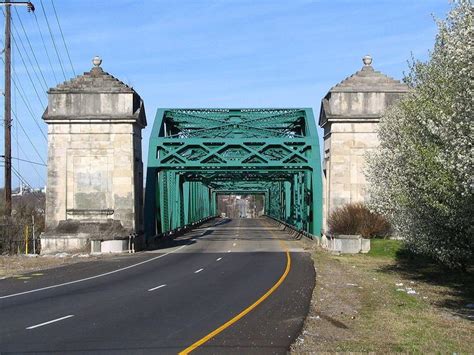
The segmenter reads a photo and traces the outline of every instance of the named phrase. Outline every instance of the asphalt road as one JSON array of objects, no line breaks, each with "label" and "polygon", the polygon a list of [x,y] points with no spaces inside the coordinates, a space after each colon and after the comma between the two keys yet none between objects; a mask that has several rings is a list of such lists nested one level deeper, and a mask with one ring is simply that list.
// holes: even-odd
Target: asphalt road
[{"label": "asphalt road", "polygon": [[[162,249],[72,265],[30,274],[31,278],[26,280],[15,278],[0,280],[0,353],[128,353],[179,353],[229,321],[236,321],[193,349],[193,353],[259,353],[285,353],[299,332],[308,309],[315,278],[313,265],[309,255],[302,250],[299,243],[264,219],[238,219],[234,220],[215,220],[177,239],[173,245]],[[248,313],[237,320],[236,316],[247,309]]]}]

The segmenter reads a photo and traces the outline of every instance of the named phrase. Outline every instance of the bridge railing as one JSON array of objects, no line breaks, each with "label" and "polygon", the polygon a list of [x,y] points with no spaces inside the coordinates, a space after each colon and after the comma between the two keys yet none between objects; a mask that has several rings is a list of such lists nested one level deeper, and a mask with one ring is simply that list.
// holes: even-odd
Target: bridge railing
[{"label": "bridge railing", "polygon": [[303,237],[305,237],[311,240],[317,241],[318,243],[321,241],[321,237],[316,235],[314,235],[302,229],[298,229],[298,228],[284,221],[278,219],[269,215],[264,215],[269,218],[275,222],[279,225],[283,227],[283,230],[289,230],[292,237],[299,240]]},{"label": "bridge railing", "polygon": [[156,247],[164,242],[172,240],[179,236],[184,234],[201,225],[204,223],[217,217],[217,216],[209,216],[183,226],[161,233],[155,235],[146,239],[146,245],[148,249]]}]

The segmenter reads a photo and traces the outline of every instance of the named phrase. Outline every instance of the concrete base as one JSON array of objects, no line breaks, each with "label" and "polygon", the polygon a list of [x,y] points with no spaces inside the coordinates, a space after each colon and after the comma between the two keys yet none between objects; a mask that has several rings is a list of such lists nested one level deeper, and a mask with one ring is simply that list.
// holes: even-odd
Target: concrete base
[{"label": "concrete base", "polygon": [[[59,252],[104,252],[102,244],[99,251],[99,247],[96,242],[99,240],[103,243],[105,241],[113,243],[106,243],[105,252],[122,252],[122,247],[115,244],[122,244],[122,238],[127,238],[125,250],[128,250],[128,237],[132,232],[124,229],[119,221],[109,220],[93,220],[81,221],[67,220],[60,222],[56,228],[41,235],[41,254],[54,254]],[[96,244],[91,246],[91,241]]]},{"label": "concrete base", "polygon": [[366,253],[370,251],[370,239],[364,239],[359,235],[340,235],[331,239],[327,239],[327,245],[326,249],[330,251],[339,253],[343,254],[347,254]]},{"label": "concrete base", "polygon": [[128,252],[128,244],[129,244],[128,240],[108,240],[106,241],[102,241],[101,244],[101,253],[117,253]]},{"label": "concrete base", "polygon": [[361,253],[368,253],[370,250],[370,239],[361,239]]},{"label": "concrete base", "polygon": [[87,236],[75,235],[62,235],[58,236],[40,236],[41,254],[55,254],[61,252],[83,252],[88,250],[89,241]]}]

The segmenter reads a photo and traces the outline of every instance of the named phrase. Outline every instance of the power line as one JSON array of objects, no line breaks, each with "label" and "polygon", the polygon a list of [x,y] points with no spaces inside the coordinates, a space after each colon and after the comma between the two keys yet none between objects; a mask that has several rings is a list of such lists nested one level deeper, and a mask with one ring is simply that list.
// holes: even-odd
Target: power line
[{"label": "power line", "polygon": [[[27,110],[34,121],[38,129],[45,140],[47,141],[47,138],[41,127],[38,122],[37,119],[33,113],[31,108],[29,104],[23,95],[19,90],[18,93],[22,99],[22,100],[24,103]],[[16,82],[12,77],[15,88],[17,88]]]},{"label": "power line", "polygon": [[[13,65],[12,70],[14,75],[12,76],[13,84],[23,92],[23,95],[25,95],[25,97],[28,97],[25,90],[21,84],[21,81],[16,82],[14,77],[20,77],[20,75],[18,75],[14,66]],[[39,96],[37,92],[36,98],[38,99],[41,109],[44,110],[44,105]],[[5,60],[1,57],[0,58],[4,65],[5,64]],[[0,43],[3,47],[4,46],[3,42],[0,38]],[[31,103],[30,106],[31,108]]]},{"label": "power line", "polygon": [[32,141],[30,137],[24,128],[15,112],[12,109],[12,113],[19,125],[26,137],[30,143],[33,149],[36,153],[43,164],[46,164],[38,151],[36,147]]},{"label": "power line", "polygon": [[[31,166],[39,178],[43,183],[45,186],[46,184],[46,183],[42,175],[37,170],[35,165],[33,165]],[[32,160],[28,157],[28,154],[23,150],[22,146],[18,144],[18,140],[19,139],[15,138],[18,145],[19,149],[28,160]]]},{"label": "power line", "polygon": [[34,16],[38,31],[39,34],[47,57],[51,71],[53,75],[56,84],[58,81],[52,63],[51,59],[49,55],[49,52],[47,48],[46,43],[43,36],[39,23],[38,19],[35,12],[33,14]]},{"label": "power line", "polygon": [[[18,47],[17,42],[19,42],[27,59],[30,65],[27,67],[32,69],[35,76],[41,87],[43,83],[38,73],[35,69],[33,65],[33,63],[29,54],[19,34],[13,21],[12,22],[13,28],[12,35],[14,42],[14,43],[16,47],[19,52],[20,57],[26,68],[25,60],[24,62],[23,56]],[[47,84],[45,84],[45,86],[41,89],[46,89],[47,91]]]},{"label": "power line", "polygon": [[[47,165],[45,164],[32,161],[19,158],[15,157],[11,157],[11,159],[14,159],[19,161],[28,163],[37,165],[44,166],[46,167]],[[4,155],[0,155],[0,158],[4,158]]]},{"label": "power line", "polygon": [[34,58],[38,69],[41,74],[41,75],[46,86],[47,89],[49,85],[48,85],[44,75],[42,71],[36,56],[35,52],[31,43],[29,39],[29,37],[26,31],[20,16],[19,15],[18,10],[15,8],[16,15],[18,19],[22,29],[25,37],[31,50],[32,54]]},{"label": "power line", "polygon": [[38,99],[42,107],[43,106],[44,106],[42,101],[35,84],[28,69],[28,67],[25,62],[22,55],[20,50],[16,43],[18,41],[16,41],[14,36],[12,36],[13,41],[12,41],[17,49],[17,50],[20,55],[21,60],[26,70],[27,75],[32,85]]},{"label": "power line", "polygon": [[[39,124],[36,117],[33,112],[31,105],[26,97],[26,94],[24,89],[22,86],[20,81],[17,82],[15,79],[16,73],[15,69],[13,69],[14,76],[12,76],[13,86],[19,91],[17,91],[25,105],[25,106],[30,114],[36,125],[40,131],[45,140],[47,141],[47,138]],[[1,58],[2,62],[4,62],[4,58]]]},{"label": "power line", "polygon": [[51,0],[51,3],[56,19],[60,32],[64,46],[66,50],[67,56],[68,57],[71,68],[74,75],[75,77],[76,75],[76,73],[72,62],[68,48],[65,40],[61,25],[60,24],[59,20],[55,7],[53,0]]},{"label": "power line", "polygon": [[40,0],[41,7],[45,18],[49,33],[50,33],[51,38],[56,54],[58,58],[59,63],[64,77],[64,80],[68,80],[67,79],[62,62],[60,57],[59,52],[56,45],[49,21],[47,17],[44,5],[42,0]]},{"label": "power line", "polygon": [[[31,167],[35,172],[44,185],[46,185],[46,183],[43,177],[44,176],[40,174],[38,170],[37,170],[35,165],[31,165]],[[15,137],[16,142],[18,145],[19,149],[28,160],[31,161],[31,160],[28,155],[23,149],[22,145],[19,145],[18,139],[19,138]]]},{"label": "power line", "polygon": [[[44,165],[39,163],[38,163],[27,160],[22,159],[13,157],[11,158],[13,159],[25,162],[32,164],[39,165]],[[38,174],[38,176],[43,183],[45,185],[47,184],[41,175],[36,169],[34,166],[32,166],[34,171]],[[0,155],[0,158],[4,159],[4,155]]]},{"label": "power line", "polygon": [[38,196],[34,190],[34,189],[22,175],[13,167],[12,168],[12,169],[15,174],[28,188],[32,190],[32,194],[40,201],[42,201],[42,199]]}]

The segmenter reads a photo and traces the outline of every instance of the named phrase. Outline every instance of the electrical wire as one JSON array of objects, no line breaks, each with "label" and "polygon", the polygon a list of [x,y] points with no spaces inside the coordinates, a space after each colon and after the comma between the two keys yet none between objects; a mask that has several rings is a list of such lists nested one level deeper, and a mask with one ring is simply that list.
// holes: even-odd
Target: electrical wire
[{"label": "electrical wire", "polygon": [[[23,159],[19,157],[11,157],[19,162],[21,161],[29,163],[45,186],[46,184],[43,177],[36,168],[35,165],[47,166],[41,155],[36,148],[28,134],[15,113],[17,108],[16,103],[16,93],[20,94],[20,96],[44,138],[47,139],[43,131],[39,125],[32,110],[28,100],[26,98],[26,94],[22,86],[20,81],[15,80],[16,74],[14,66],[12,65],[15,75],[12,79],[15,89],[15,111],[12,108],[12,113],[19,125],[15,125],[16,133],[13,137],[16,141],[18,154],[21,151],[26,158],[28,158],[28,156],[19,143],[18,136],[18,126],[20,127],[35,152],[42,163],[36,162],[29,159]],[[14,22],[12,21],[13,33],[11,34],[13,42],[18,52],[34,90],[42,109],[44,106],[37,89],[21,51],[17,43],[19,42],[36,77],[36,78],[42,87],[44,82],[46,89],[47,87],[47,83],[39,65],[37,58],[17,10],[15,9],[16,13],[21,25],[24,34],[30,48],[43,82],[34,67],[27,50]],[[17,170],[11,163],[11,168],[20,181],[31,187],[27,180],[22,176],[19,170],[19,164]],[[6,13],[2,10],[5,17]],[[38,28],[40,24],[37,22]],[[4,63],[4,59],[0,57]]]},{"label": "electrical wire", "polygon": [[[46,185],[46,183],[44,179],[42,174],[40,174],[38,170],[37,170],[35,165],[31,165],[31,167],[35,172],[45,187]],[[30,159],[26,153],[23,149],[21,145],[19,145],[20,150],[27,159]],[[18,143],[18,141],[16,138],[16,142]]]},{"label": "electrical wire", "polygon": [[44,106],[44,105],[39,94],[34,81],[33,80],[26,64],[19,48],[16,42],[15,35],[14,37],[12,33],[12,41],[17,49],[17,50],[20,55],[21,60],[24,66],[28,77],[30,81],[38,99],[38,100],[43,108]]},{"label": "electrical wire", "polygon": [[40,0],[40,2],[43,14],[45,18],[49,33],[50,33],[51,39],[61,68],[64,78],[64,80],[68,80],[67,79],[62,62],[60,57],[59,52],[56,45],[49,21],[47,17],[44,5],[42,0]]},{"label": "electrical wire", "polygon": [[32,194],[40,201],[42,201],[41,197],[37,195],[37,193],[28,181],[12,166],[12,170],[14,173],[23,183],[25,185],[30,189]]},{"label": "electrical wire", "polygon": [[[48,165],[41,163],[36,162],[29,160],[27,160],[15,157],[11,157],[11,159],[17,160],[19,161],[28,163],[42,166],[46,167]],[[0,158],[4,158],[5,157],[4,155],[0,155]]]},{"label": "electrical wire", "polygon": [[[17,176],[20,182],[31,190],[31,194],[36,197],[41,202],[44,196],[41,192],[39,196],[38,193],[26,179],[26,178],[23,177],[20,172],[18,172],[13,166],[12,169],[13,173]],[[5,165],[4,164],[0,164],[0,167],[5,167]]]},{"label": "electrical wire", "polygon": [[[36,117],[26,96],[25,90],[21,84],[21,81],[16,82],[18,81],[14,78],[17,76],[16,71],[13,66],[13,74],[12,78],[13,86],[17,89],[20,96],[31,117],[34,121],[41,134],[47,142],[47,138]],[[5,63],[3,58],[0,57],[0,58],[4,64]]]},{"label": "electrical wire", "polygon": [[[43,83],[40,76],[34,66],[28,51],[25,46],[23,41],[20,36],[13,21],[12,22],[12,37],[15,42],[14,43],[19,51],[19,47],[17,46],[17,42],[19,42],[23,50],[23,52],[25,56],[29,63],[29,64],[28,68],[31,68],[41,88],[47,90],[47,84]],[[21,52],[19,53],[23,62],[23,58]]]},{"label": "electrical wire", "polygon": [[21,129],[25,135],[27,139],[31,145],[33,149],[36,153],[43,164],[46,164],[37,149],[33,142],[21,123],[16,114],[12,109],[12,113],[14,117],[18,123]]},{"label": "electrical wire", "polygon": [[35,12],[33,12],[33,13],[37,27],[38,32],[40,35],[41,40],[48,60],[52,75],[53,75],[56,84],[58,81],[55,71],[53,67],[52,62],[50,57],[49,52],[47,48],[45,40],[42,33],[38,19]]},{"label": "electrical wire", "polygon": [[16,7],[14,9],[17,17],[18,19],[24,35],[26,39],[34,59],[38,70],[40,73],[46,88],[46,90],[49,86],[42,71],[37,58],[34,50],[28,35],[26,31],[18,11]]},{"label": "electrical wire", "polygon": [[[40,132],[43,138],[47,141],[47,138],[37,119],[33,113],[31,108],[27,102],[27,101],[23,95],[19,90],[18,93],[19,94],[27,109],[36,126]],[[16,89],[17,87],[14,80],[14,85]]]},{"label": "electrical wire", "polygon": [[54,13],[60,32],[62,39],[69,61],[74,76],[76,76],[76,74],[70,55],[65,39],[59,20],[55,6],[53,0],[51,0],[51,3]]}]

